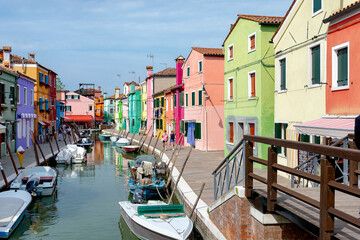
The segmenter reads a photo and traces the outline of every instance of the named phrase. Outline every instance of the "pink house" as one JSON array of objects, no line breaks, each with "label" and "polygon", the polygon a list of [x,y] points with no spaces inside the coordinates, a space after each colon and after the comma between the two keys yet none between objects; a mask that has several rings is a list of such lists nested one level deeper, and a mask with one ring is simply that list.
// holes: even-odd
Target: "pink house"
[{"label": "pink house", "polygon": [[[184,126],[187,133],[185,140],[185,145],[189,145],[189,141],[195,143],[195,148],[199,150],[223,150],[224,146],[223,142],[224,136],[224,62],[224,55],[221,48],[203,48],[193,47],[183,66],[184,100]],[[191,126],[194,126],[193,133],[189,133]]]},{"label": "pink house", "polygon": [[74,92],[68,92],[62,91],[61,94],[66,96],[61,96],[61,99],[65,99],[65,122],[74,122],[78,124],[78,125],[86,128],[90,127],[94,124],[95,118],[95,111],[94,100],[91,99],[87,97],[85,97]]},{"label": "pink house", "polygon": [[146,122],[147,126],[147,130],[149,130],[151,126],[151,124],[153,120],[153,82],[153,78],[152,74],[153,68],[152,66],[146,66],[147,72],[146,84],[147,96],[147,100],[146,98],[147,104],[147,120]]}]

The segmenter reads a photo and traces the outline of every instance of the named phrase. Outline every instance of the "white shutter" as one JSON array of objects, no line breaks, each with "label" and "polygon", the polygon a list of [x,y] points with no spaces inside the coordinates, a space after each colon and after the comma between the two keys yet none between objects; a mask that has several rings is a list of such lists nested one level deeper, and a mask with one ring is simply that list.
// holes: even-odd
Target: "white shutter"
[{"label": "white shutter", "polygon": [[23,136],[25,139],[26,135],[26,121],[27,121],[24,117],[23,122]]}]

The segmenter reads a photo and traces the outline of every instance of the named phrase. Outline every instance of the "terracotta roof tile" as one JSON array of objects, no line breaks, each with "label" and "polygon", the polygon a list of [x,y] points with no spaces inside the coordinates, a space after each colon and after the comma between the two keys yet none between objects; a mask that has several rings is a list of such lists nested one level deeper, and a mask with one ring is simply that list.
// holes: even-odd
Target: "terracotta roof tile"
[{"label": "terracotta roof tile", "polygon": [[115,95],[112,95],[112,96],[105,98],[108,99],[115,99]]},{"label": "terracotta roof tile", "polygon": [[12,74],[17,75],[18,75],[18,72],[14,70],[7,67],[1,66],[0,64],[0,70],[5,71]]},{"label": "terracotta roof tile", "polygon": [[167,68],[163,70],[153,74],[150,76],[176,76],[176,69],[174,68]]},{"label": "terracotta roof tile", "polygon": [[358,9],[360,6],[360,1],[356,1],[345,7],[340,10],[337,11],[332,14],[327,18],[322,21],[325,23],[327,23],[345,14],[350,11],[355,10],[353,9]]},{"label": "terracotta roof tile", "polygon": [[134,81],[130,82],[125,82],[124,85],[130,85],[134,84],[135,86],[139,86],[139,84]]},{"label": "terracotta roof tile", "polygon": [[[11,54],[11,62],[17,64],[21,64],[22,62],[23,57],[21,57],[17,55]],[[24,63],[27,64],[35,64],[38,62],[25,58],[24,59]]]},{"label": "terracotta roof tile", "polygon": [[223,46],[225,42],[230,35],[233,30],[240,19],[245,19],[253,21],[258,22],[261,24],[268,24],[281,25],[284,19],[284,17],[276,16],[267,16],[257,15],[253,15],[237,14],[238,17],[235,23],[233,24],[231,24],[230,30],[223,43]]},{"label": "terracotta roof tile", "polygon": [[206,56],[224,56],[222,49],[223,48],[206,48],[196,47],[192,47],[192,49],[200,53],[201,53]]}]

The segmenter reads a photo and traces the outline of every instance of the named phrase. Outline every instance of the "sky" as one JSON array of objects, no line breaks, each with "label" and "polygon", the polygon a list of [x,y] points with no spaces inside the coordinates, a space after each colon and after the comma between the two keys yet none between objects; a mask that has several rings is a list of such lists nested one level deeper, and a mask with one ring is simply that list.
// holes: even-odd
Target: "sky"
[{"label": "sky", "polygon": [[[0,46],[11,46],[13,54],[28,57],[28,53],[36,53],[35,60],[56,72],[69,91],[77,90],[79,83],[94,83],[96,87],[101,86],[103,91],[107,91],[109,95],[114,93],[115,86],[122,88],[123,83],[127,81],[143,81],[146,76],[146,65],[154,65],[154,72],[160,71],[167,67],[175,67],[174,59],[180,55],[187,57],[191,51],[191,47],[216,47],[220,48],[229,31],[230,27],[237,19],[237,14],[249,14],[273,16],[284,16],[290,5],[292,0],[154,0],[9,0],[0,0]],[[148,56],[153,54],[154,58]]]}]

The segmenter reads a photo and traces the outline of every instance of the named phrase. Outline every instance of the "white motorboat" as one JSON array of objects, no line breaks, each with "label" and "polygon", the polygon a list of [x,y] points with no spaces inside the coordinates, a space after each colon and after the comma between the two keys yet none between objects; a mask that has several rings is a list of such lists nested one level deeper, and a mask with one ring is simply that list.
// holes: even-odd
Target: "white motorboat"
[{"label": "white motorboat", "polygon": [[112,136],[111,135],[110,140],[114,145],[116,143],[118,138],[115,136]]},{"label": "white motorboat", "polygon": [[31,168],[22,170],[10,185],[10,190],[23,190],[28,191],[31,195],[36,196],[48,196],[52,195],[56,187],[57,183],[57,171],[51,167],[45,166],[36,166]]},{"label": "white motorboat", "polygon": [[186,215],[183,210],[183,205],[168,205],[161,201],[150,201],[146,204],[135,204],[128,201],[119,202],[121,213],[125,221],[134,234],[141,239],[158,239],[156,240],[175,239],[180,240],[188,238],[193,228],[193,223]]},{"label": "white motorboat", "polygon": [[68,148],[71,152],[72,156],[72,163],[80,163],[85,162],[86,158],[86,149],[73,144],[69,144],[68,146],[67,144],[67,150]]},{"label": "white motorboat", "polygon": [[19,224],[21,221],[28,206],[31,202],[32,198],[28,192],[19,190],[15,191],[10,189],[9,191],[5,191],[0,193],[0,238],[9,238],[11,234]]},{"label": "white motorboat", "polygon": [[55,159],[57,163],[58,164],[71,164],[72,160],[72,153],[69,149],[65,148],[66,149],[62,149],[57,155]]},{"label": "white motorboat", "polygon": [[119,138],[121,139],[117,140],[116,145],[118,147],[126,146],[130,144],[130,141],[126,138]]}]

